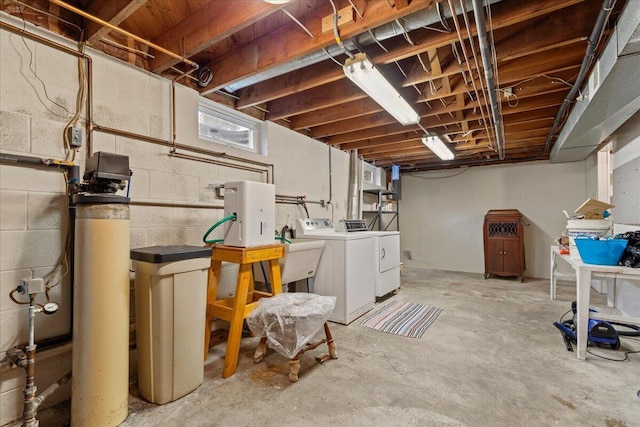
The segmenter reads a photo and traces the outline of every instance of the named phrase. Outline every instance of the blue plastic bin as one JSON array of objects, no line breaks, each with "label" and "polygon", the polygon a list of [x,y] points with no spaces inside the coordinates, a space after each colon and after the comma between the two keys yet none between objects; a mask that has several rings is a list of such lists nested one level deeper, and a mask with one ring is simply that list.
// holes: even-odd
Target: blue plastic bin
[{"label": "blue plastic bin", "polygon": [[628,240],[622,239],[604,239],[598,240],[585,237],[576,237],[575,242],[581,258],[584,263],[600,265],[618,265],[624,251],[628,244]]}]

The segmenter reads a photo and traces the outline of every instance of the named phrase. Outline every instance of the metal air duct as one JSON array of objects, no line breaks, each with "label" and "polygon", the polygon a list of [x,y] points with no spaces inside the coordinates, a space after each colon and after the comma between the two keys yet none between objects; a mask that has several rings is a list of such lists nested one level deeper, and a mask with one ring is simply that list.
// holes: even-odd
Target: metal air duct
[{"label": "metal air duct", "polygon": [[[441,21],[436,8],[426,8],[402,18],[402,27],[394,21],[374,29],[370,32],[366,32],[344,42],[345,47],[352,51],[358,51],[360,47],[368,46],[378,41],[383,41],[388,39],[416,29],[435,24]],[[327,53],[331,56],[341,55],[344,51],[337,45],[332,45],[324,51],[315,52],[301,57],[287,63],[279,65],[228,85],[223,88],[230,93],[238,90],[281,75],[315,64],[328,59]],[[451,18],[451,11],[444,7],[442,12],[444,19]],[[472,0],[467,0],[464,5],[469,10],[472,6]],[[486,3],[491,4],[499,2],[501,0],[491,0]]]},{"label": "metal air duct", "polygon": [[[640,69],[640,1],[628,1],[611,36],[600,57],[594,65],[588,79],[588,83],[577,100],[563,127],[551,152],[551,163],[567,162],[583,160],[624,123],[640,109],[640,81],[637,74]],[[571,102],[574,98],[567,97]]]}]

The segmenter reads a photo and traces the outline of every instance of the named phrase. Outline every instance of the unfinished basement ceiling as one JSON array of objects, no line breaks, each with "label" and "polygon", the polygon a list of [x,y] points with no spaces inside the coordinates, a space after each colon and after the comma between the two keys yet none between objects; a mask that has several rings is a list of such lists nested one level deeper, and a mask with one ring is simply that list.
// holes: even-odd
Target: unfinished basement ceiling
[{"label": "unfinished basement ceiling", "polygon": [[[444,138],[456,156],[453,161],[443,162],[422,144],[423,130],[417,125],[402,126],[345,76],[342,67],[347,57],[336,43],[331,25],[323,31],[323,19],[331,23],[334,8],[329,0],[295,0],[279,6],[259,0],[73,0],[66,3],[186,59],[182,61],[69,10],[58,0],[3,0],[2,10],[77,40],[83,37],[92,47],[193,88],[205,96],[262,119],[275,122],[343,150],[356,149],[365,160],[380,166],[400,165],[403,170],[422,170],[465,165],[478,165],[547,159],[563,122],[573,105],[572,101],[553,135],[549,135],[561,105],[579,74],[590,37],[604,3],[600,0],[484,0],[484,14],[498,102],[499,119],[498,133],[504,133],[504,159],[499,158],[494,125],[472,5],[470,0],[333,0],[338,11],[351,7],[351,12],[341,12],[340,38],[352,53],[365,52],[421,116],[420,126]],[[626,1],[618,0],[604,20],[604,33],[596,47],[596,58],[620,15]],[[211,79],[203,88],[194,78],[204,69]],[[82,37],[76,28],[65,21],[75,24],[83,30]]]}]

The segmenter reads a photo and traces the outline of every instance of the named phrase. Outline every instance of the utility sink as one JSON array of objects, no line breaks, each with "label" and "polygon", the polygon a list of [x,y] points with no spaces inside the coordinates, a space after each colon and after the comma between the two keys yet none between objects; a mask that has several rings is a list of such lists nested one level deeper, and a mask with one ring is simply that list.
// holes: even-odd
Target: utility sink
[{"label": "utility sink", "polygon": [[[282,284],[291,283],[300,280],[312,277],[314,276],[325,244],[324,240],[292,239],[290,244],[285,244],[285,256],[280,259],[281,278]],[[253,265],[254,277],[256,281],[264,282],[264,276],[258,262]],[[268,266],[264,263],[265,272]]]}]

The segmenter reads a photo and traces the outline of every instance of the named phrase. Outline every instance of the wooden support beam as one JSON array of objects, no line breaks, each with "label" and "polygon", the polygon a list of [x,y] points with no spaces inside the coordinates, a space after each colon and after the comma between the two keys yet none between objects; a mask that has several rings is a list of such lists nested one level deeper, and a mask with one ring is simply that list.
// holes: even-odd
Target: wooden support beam
[{"label": "wooden support beam", "polygon": [[345,76],[342,68],[332,61],[328,60],[300,70],[282,75],[247,87],[239,90],[236,94],[239,98],[237,102],[237,108],[242,109],[257,105],[287,96],[288,96],[343,79]]},{"label": "wooden support beam", "polygon": [[[250,2],[242,2],[241,8],[235,1],[216,1],[204,5],[197,11],[152,41],[156,44],[186,57],[190,57],[227,38],[242,29],[252,25],[261,19],[277,11],[284,6],[272,5],[262,1]],[[161,73],[180,61],[161,53],[156,53],[150,64],[150,69],[155,73]]]},{"label": "wooden support beam", "polygon": [[[86,12],[107,22],[116,26],[120,24],[146,3],[146,0],[112,0],[108,1],[94,1],[89,3],[86,9]],[[111,29],[102,26],[96,22],[87,20],[85,25],[86,27],[86,39],[89,44],[95,44],[109,33]]]},{"label": "wooden support beam", "polygon": [[[328,3],[301,17],[300,21],[315,37],[310,37],[306,32],[297,30],[297,24],[293,22],[288,23],[278,30],[271,32],[249,44],[232,51],[208,65],[214,72],[213,79],[201,93],[205,94],[217,90],[231,83],[284,63],[291,61],[334,44],[335,40],[332,33],[322,34],[321,29],[321,22],[323,17],[333,13],[332,6]],[[367,3],[367,11],[362,19],[357,19],[355,23],[346,25],[341,29],[340,34],[343,40],[361,33],[363,28],[374,28],[395,20],[432,5],[436,0],[413,0],[409,6],[399,11],[394,8],[389,8],[386,2],[380,1]]]},{"label": "wooden support beam", "polygon": [[[495,30],[546,15],[576,4],[582,3],[586,0],[538,0],[533,2],[508,1],[492,5],[492,26]],[[374,57],[373,62],[386,64],[410,57],[434,47],[443,47],[459,40],[456,33],[437,33],[427,30],[421,31],[417,30],[411,34],[414,45],[407,45]],[[471,35],[476,35],[475,23],[471,22]]]},{"label": "wooden support beam", "polygon": [[265,119],[274,121],[280,119],[321,109],[330,107],[344,103],[362,99],[368,97],[363,91],[349,80],[343,79],[332,83],[311,89],[289,97],[284,97],[268,103],[268,113]]}]

